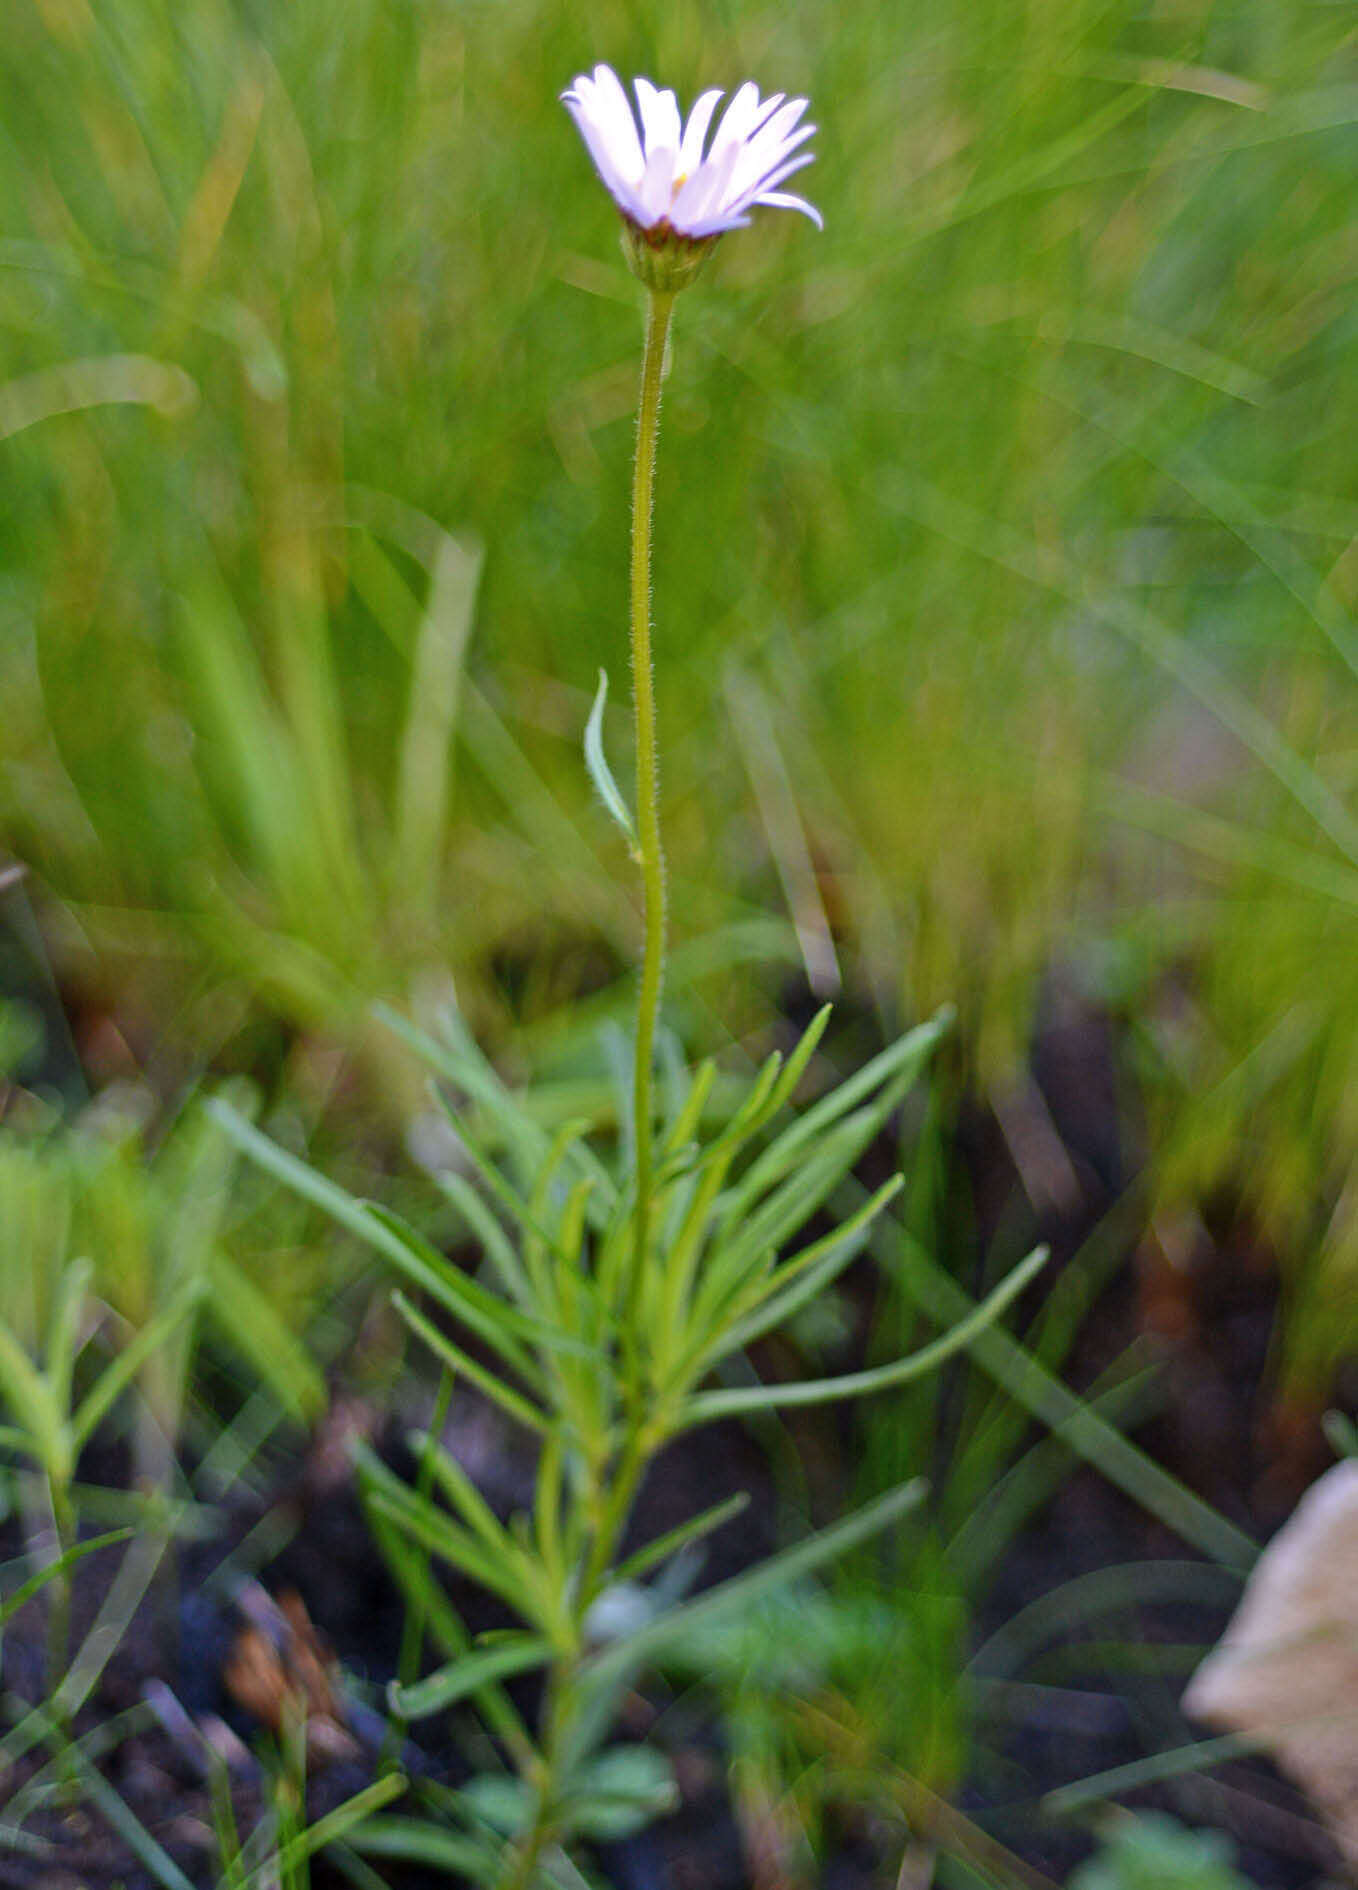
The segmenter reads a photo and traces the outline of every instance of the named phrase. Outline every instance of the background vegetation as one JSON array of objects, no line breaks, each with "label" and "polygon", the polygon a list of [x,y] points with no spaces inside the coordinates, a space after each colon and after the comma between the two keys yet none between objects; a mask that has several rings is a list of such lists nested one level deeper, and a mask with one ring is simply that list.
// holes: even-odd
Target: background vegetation
[{"label": "background vegetation", "polygon": [[[1291,1398],[1318,1406],[1354,1345],[1358,1240],[1358,828],[1352,710],[1358,685],[1358,467],[1352,449],[1358,46],[1351,9],[1296,0],[892,0],[835,13],[808,0],[678,0],[664,8],[535,0],[13,0],[0,63],[0,838],[28,879],[7,891],[5,1062],[36,1109],[128,1076],[141,1100],[117,1137],[44,1155],[54,1273],[74,1252],[67,1220],[124,1211],[107,1292],[135,1324],[173,1284],[173,1176],[222,1154],[177,1134],[143,1174],[140,1127],[206,1077],[249,1073],[289,1132],[349,1178],[419,1102],[419,1079],[369,1011],[448,989],[502,1063],[568,1087],[598,1017],[626,1018],[638,921],[618,840],[588,793],[578,742],[601,664],[622,694],[626,518],[640,312],[605,202],[556,93],[597,58],[693,92],[744,76],[813,99],[823,235],[788,217],[726,244],[679,310],[658,477],[657,659],[682,995],[669,1020],[693,1051],[758,1045],[806,995],[842,997],[866,1039],[955,1000],[961,1023],[941,1099],[1023,1096],[1034,1021],[1059,991],[1114,1021],[1131,1143],[1149,1156],[1157,1236],[1174,1257],[1242,1210],[1284,1267],[1287,1317],[1276,1373]],[[299,1334],[326,1298],[326,1263],[301,1212],[250,1204],[234,1259]],[[294,1408],[315,1407],[314,1367],[278,1337],[264,1373]],[[54,1292],[24,1280],[17,1323],[35,1325]]]}]

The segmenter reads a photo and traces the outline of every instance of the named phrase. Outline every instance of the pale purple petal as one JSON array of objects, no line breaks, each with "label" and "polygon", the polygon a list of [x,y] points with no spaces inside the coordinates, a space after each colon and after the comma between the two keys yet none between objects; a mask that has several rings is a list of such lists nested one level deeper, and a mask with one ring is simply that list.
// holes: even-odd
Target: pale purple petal
[{"label": "pale purple petal", "polygon": [[752,127],[759,110],[759,94],[757,86],[747,80],[731,99],[713,136],[709,158],[715,158],[729,147],[741,143]]},{"label": "pale purple petal", "polygon": [[671,207],[670,216],[675,228],[687,234],[702,234],[698,226],[703,219],[718,211],[727,194],[728,184],[739,154],[739,145],[731,145],[722,157],[708,157],[690,177],[677,194]]},{"label": "pale purple petal", "polygon": [[637,77],[634,82],[643,133],[643,144],[647,159],[658,148],[663,146],[678,152],[681,140],[681,123],[676,96],[672,90],[659,90],[645,78]]},{"label": "pale purple petal", "polygon": [[[798,147],[815,134],[816,126],[808,125],[792,136],[767,145],[760,142],[742,147],[730,187],[734,193],[740,194],[757,187],[787,160]],[[805,161],[812,161],[812,154],[807,154]]]},{"label": "pale purple petal", "polygon": [[639,181],[644,169],[644,160],[633,112],[621,83],[611,68],[602,64],[595,68],[592,95],[589,102],[590,118],[605,138],[620,174],[634,184]]},{"label": "pale purple petal", "polygon": [[712,89],[703,93],[695,103],[683,132],[679,155],[679,173],[686,177],[691,175],[703,160],[703,144],[714,112],[723,95],[721,89]]},{"label": "pale purple petal", "polygon": [[642,214],[640,219],[644,227],[650,227],[670,213],[673,183],[677,153],[676,148],[663,146],[649,153],[645,174],[638,191]]},{"label": "pale purple petal", "polygon": [[795,98],[788,101],[770,115],[746,140],[747,147],[768,140],[779,140],[791,134],[798,121],[806,109],[809,101],[803,98]]},{"label": "pale purple petal", "polygon": [[615,194],[625,182],[616,164],[611,148],[584,106],[572,94],[565,94],[564,100],[579,129],[599,173],[609,190]]},{"label": "pale purple petal", "polygon": [[774,189],[790,176],[814,161],[814,153],[805,153],[777,165],[770,171],[738,190],[733,185],[727,194],[729,200],[749,201],[768,190]]},{"label": "pale purple petal", "polygon": [[778,190],[779,184],[814,159],[810,151],[795,155],[817,127],[800,123],[809,101],[777,93],[763,100],[752,81],[738,87],[713,131],[713,121],[723,93],[713,88],[700,95],[684,124],[674,91],[662,90],[643,77],[635,79],[636,114],[615,72],[600,63],[591,75],[579,75],[563,96],[603,181],[626,216],[647,230],[666,222],[682,235],[700,239],[747,225],[752,205],[796,209],[820,224],[819,212],[803,199]]},{"label": "pale purple petal", "polygon": [[793,194],[774,191],[770,191],[761,194],[755,201],[763,206],[798,210],[810,218],[820,230],[824,227],[823,218],[817,209],[807,201]]}]

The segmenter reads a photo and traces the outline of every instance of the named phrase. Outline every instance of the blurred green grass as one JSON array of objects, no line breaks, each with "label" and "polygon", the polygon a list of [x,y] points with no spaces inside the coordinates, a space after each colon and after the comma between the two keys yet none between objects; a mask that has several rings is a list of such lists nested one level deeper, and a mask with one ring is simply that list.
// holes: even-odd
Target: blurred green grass
[{"label": "blurred green grass", "polygon": [[[760,915],[786,912],[785,956],[828,990],[841,966],[892,1011],[958,998],[979,1069],[999,1081],[1025,1045],[1038,975],[1057,956],[1143,1011],[1167,968],[1192,965],[1202,1012],[1168,1045],[1149,1027],[1169,1198],[1201,1199],[1225,1177],[1252,1188],[1299,1264],[1358,1250],[1343,1208],[1358,1065],[1351,887],[1356,469],[1346,406],[1358,344],[1353,295],[1358,76],[1350,11],[1292,0],[1134,5],[1131,0],[915,0],[837,13],[809,4],[566,5],[296,0],[285,8],[223,0],[14,0],[0,62],[0,672],[0,836],[34,871],[65,980],[105,994],[148,1035],[207,1059],[259,1008],[366,1043],[366,1005],[448,967],[479,1024],[529,1026],[627,966],[638,926],[618,845],[589,797],[578,744],[599,665],[622,687],[627,484],[640,316],[613,218],[556,93],[599,57],[693,92],[745,77],[812,97],[818,161],[806,178],[827,230],[776,217],[722,245],[699,291],[680,302],[658,477],[657,642],[677,932],[722,973],[701,988],[736,1029],[768,1002]],[[1276,1080],[1246,1080],[1302,1004],[1307,1048]],[[1301,897],[1274,857],[1284,843],[1340,889]],[[1212,854],[1183,808],[1224,819]]]}]

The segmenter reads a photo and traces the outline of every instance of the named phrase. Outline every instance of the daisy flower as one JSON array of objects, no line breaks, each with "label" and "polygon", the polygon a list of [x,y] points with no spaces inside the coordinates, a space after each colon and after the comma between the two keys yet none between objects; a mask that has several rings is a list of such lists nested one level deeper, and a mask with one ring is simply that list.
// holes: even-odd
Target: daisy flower
[{"label": "daisy flower", "polygon": [[653,249],[684,245],[710,247],[724,231],[747,226],[756,205],[799,210],[820,227],[823,219],[810,203],[779,188],[792,174],[814,160],[811,153],[800,149],[817,128],[800,123],[809,101],[776,94],[762,101],[757,86],[748,81],[734,93],[708,143],[708,133],[723,92],[714,88],[701,94],[683,125],[674,91],[658,89],[642,76],[634,81],[640,124],[620,80],[608,65],[598,64],[591,75],[580,75],[561,97],[574,118],[599,173],[630,227]]}]

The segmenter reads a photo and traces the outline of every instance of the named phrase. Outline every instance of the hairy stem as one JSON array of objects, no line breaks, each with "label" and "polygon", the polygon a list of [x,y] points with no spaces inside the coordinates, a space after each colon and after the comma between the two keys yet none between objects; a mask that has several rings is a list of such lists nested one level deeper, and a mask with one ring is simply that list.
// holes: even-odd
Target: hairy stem
[{"label": "hairy stem", "polygon": [[627,1327],[635,1342],[650,1229],[652,1178],[654,1044],[663,976],[665,941],[665,867],[659,823],[659,775],[650,620],[652,510],[663,362],[674,294],[649,290],[634,472],[631,565],[631,657],[635,712],[637,833],[644,899],[644,943],[634,1067],[634,1123],[636,1143],[636,1193]]},{"label": "hairy stem", "polygon": [[586,1502],[591,1538],[578,1593],[577,1647],[554,1663],[548,1682],[541,1760],[533,1780],[535,1810],[527,1830],[506,1852],[497,1890],[530,1890],[540,1873],[544,1853],[550,1848],[565,1740],[574,1704],[574,1686],[584,1649],[584,1619],[614,1561],[636,1489],[647,1463],[639,1354],[643,1287],[650,1234],[653,1179],[653,1061],[665,956],[665,869],[659,821],[659,772],[650,617],[653,491],[664,357],[674,295],[650,289],[641,380],[633,489],[630,638],[636,741],[637,852],[643,887],[644,937],[635,1055],[633,1095],[636,1187],[624,1341],[626,1408],[621,1449],[593,1465]]}]

